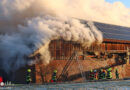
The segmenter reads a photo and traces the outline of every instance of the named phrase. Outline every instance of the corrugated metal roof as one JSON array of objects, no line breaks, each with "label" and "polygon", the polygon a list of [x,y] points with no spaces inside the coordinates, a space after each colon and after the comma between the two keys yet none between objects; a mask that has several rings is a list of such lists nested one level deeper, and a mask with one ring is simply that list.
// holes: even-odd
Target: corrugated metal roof
[{"label": "corrugated metal roof", "polygon": [[94,22],[95,25],[98,29],[99,30],[103,33],[103,37],[107,39],[111,39],[122,40],[129,40],[130,42],[130,28],[128,27],[119,26],[115,25],[107,24],[102,23]]}]

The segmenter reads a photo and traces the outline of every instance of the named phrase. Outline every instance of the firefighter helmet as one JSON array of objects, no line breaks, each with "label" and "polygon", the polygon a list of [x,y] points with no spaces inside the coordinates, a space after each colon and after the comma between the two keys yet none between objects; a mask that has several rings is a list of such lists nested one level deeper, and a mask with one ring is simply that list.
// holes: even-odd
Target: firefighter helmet
[{"label": "firefighter helmet", "polygon": [[112,69],[113,68],[108,68],[108,71],[111,71]]},{"label": "firefighter helmet", "polygon": [[27,69],[27,72],[31,72],[31,69]]},{"label": "firefighter helmet", "polygon": [[54,73],[57,73],[57,70],[54,70]]}]

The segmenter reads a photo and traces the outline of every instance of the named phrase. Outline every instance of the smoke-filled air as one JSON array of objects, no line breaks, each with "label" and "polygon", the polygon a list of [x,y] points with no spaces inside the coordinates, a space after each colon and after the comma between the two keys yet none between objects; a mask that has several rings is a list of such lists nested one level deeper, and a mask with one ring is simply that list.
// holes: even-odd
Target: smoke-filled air
[{"label": "smoke-filled air", "polygon": [[[0,60],[0,67],[4,69],[7,73],[8,72],[12,70],[17,70],[17,69],[26,65],[30,63],[31,60],[27,59],[27,57],[36,51],[37,51],[41,54],[40,59],[43,60],[43,63],[49,63],[51,59],[50,52],[49,54],[48,46],[51,40],[59,39],[63,39],[67,41],[75,41],[78,43],[82,44],[83,47],[87,47],[91,45],[94,41],[101,43],[102,41],[102,34],[101,32],[97,30],[92,21],[96,21],[114,24],[119,25],[129,26],[130,24],[130,9],[126,8],[122,3],[118,2],[116,2],[112,4],[108,3],[103,0],[1,0],[0,3],[0,53],[1,51]],[[79,19],[89,20],[88,24],[88,28],[87,25],[81,23]]]}]

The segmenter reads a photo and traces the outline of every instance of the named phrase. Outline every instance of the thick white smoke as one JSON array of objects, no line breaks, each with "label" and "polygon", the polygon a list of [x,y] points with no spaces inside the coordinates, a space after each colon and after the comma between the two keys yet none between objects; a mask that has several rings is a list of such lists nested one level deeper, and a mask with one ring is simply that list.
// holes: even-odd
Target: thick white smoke
[{"label": "thick white smoke", "polygon": [[24,18],[31,17],[39,15],[44,15],[42,14],[47,13],[55,15],[62,15],[71,17],[75,17],[89,20],[102,22],[119,25],[130,26],[130,9],[125,7],[121,2],[115,2],[112,4],[109,3],[104,0],[1,0],[0,7],[0,19],[18,18]]},{"label": "thick white smoke", "polygon": [[[0,40],[0,50],[1,54],[0,59],[0,66],[7,71],[13,70],[28,64],[29,60],[28,61],[26,57],[28,56],[36,50],[39,49],[38,53],[39,51],[42,55],[41,58],[45,63],[49,63],[50,57],[48,49],[48,45],[51,40],[62,38],[62,39],[67,40],[76,41],[86,47],[90,45],[95,41],[102,42],[102,35],[94,26],[92,22],[87,23],[91,28],[91,29],[83,24],[81,24],[79,20],[73,18],[80,18],[88,20],[100,21],[110,23],[121,25],[125,25],[128,26],[130,22],[128,19],[130,18],[129,14],[129,10],[120,3],[119,2],[112,4],[107,3],[103,0],[1,0],[0,7]],[[119,12],[119,11],[123,11],[124,12]]]},{"label": "thick white smoke", "polygon": [[93,24],[89,22],[89,24],[88,24],[91,28],[91,29],[84,24],[81,24],[80,21],[75,19],[69,18],[46,16],[42,16],[44,17],[37,17],[32,19],[27,22],[27,26],[21,26],[20,24],[19,28],[21,32],[24,32],[23,37],[24,36],[25,36],[24,34],[26,34],[29,41],[27,41],[33,43],[36,48],[33,49],[41,48],[37,51],[42,55],[41,59],[44,60],[44,63],[49,63],[50,59],[50,57],[48,49],[48,45],[51,40],[59,39],[61,38],[67,41],[75,41],[82,44],[84,48],[89,46],[96,41],[101,43],[102,41],[102,36],[101,32],[96,29]]}]

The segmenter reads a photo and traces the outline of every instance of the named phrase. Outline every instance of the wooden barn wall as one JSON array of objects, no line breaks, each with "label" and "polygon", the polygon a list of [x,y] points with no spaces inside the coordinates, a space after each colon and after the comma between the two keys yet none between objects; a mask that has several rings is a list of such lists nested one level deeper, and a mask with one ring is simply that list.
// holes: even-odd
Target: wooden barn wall
[{"label": "wooden barn wall", "polygon": [[58,40],[54,40],[52,41],[51,42],[49,47],[51,54],[51,55],[54,61],[55,60],[62,60],[69,59],[69,58],[75,50],[78,51],[104,51],[119,50],[127,50],[127,47],[130,47],[130,44],[128,43],[110,42],[103,42],[102,44],[98,45],[94,43],[93,45],[92,43],[92,46],[85,49],[82,48],[80,44],[74,42],[68,41]]},{"label": "wooden barn wall", "polygon": [[[43,81],[47,82],[50,82],[52,75],[52,74],[55,69],[59,72],[57,72],[57,76],[59,76],[61,73],[63,69],[67,62],[67,58],[68,60],[72,54],[75,50],[84,51],[98,51],[96,50],[105,51],[109,51],[114,50],[118,52],[118,51],[123,50],[127,51],[127,47],[130,47],[130,43],[124,42],[126,43],[121,42],[117,42],[115,41],[111,42],[109,41],[101,43],[103,44],[98,45],[94,43],[92,46],[86,49],[83,49],[80,44],[78,44],[75,42],[59,40],[52,40],[49,47],[51,56],[52,56],[52,61],[48,64],[50,65],[44,66],[44,64],[38,63],[40,64],[36,64],[36,83],[41,83],[42,81],[41,81],[42,79],[40,78],[44,77],[43,80]],[[124,78],[130,77],[130,65],[124,64],[126,65],[118,65],[115,59],[108,59],[104,60],[92,58],[92,59],[89,58],[88,60],[88,58],[84,60],[81,60],[81,64],[83,67],[84,73],[85,71],[87,76],[90,71],[90,70],[95,69],[100,69],[104,67],[106,68],[110,66],[112,66],[113,70],[113,79],[115,79],[115,72],[114,70],[118,68],[120,77],[121,79]],[[79,71],[78,64],[77,62],[73,62],[70,69],[68,71],[68,77],[78,77],[75,75],[80,75],[81,72]],[[79,80],[81,78],[75,79],[71,80],[71,81],[75,80]],[[43,74],[41,73],[39,72],[43,72]]]},{"label": "wooden barn wall", "polygon": [[[110,43],[102,43],[101,46],[102,50],[127,50],[127,47],[130,47],[130,44],[117,43],[112,43],[108,42]],[[102,44],[104,44],[105,45],[103,49]]]},{"label": "wooden barn wall", "polygon": [[80,44],[75,43],[75,45],[73,42],[69,41],[57,40],[55,40],[51,42],[50,45],[49,50],[50,48],[51,55],[55,61],[55,59],[68,59],[69,59],[69,58],[72,54],[74,50],[81,50],[81,48]]}]

